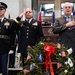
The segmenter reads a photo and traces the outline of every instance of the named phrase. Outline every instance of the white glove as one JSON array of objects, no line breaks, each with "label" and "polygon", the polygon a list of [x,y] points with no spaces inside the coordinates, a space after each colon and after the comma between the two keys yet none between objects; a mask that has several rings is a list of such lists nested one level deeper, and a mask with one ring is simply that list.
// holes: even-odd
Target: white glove
[{"label": "white glove", "polygon": [[15,51],[11,50],[10,49],[9,54],[13,54],[14,52]]}]

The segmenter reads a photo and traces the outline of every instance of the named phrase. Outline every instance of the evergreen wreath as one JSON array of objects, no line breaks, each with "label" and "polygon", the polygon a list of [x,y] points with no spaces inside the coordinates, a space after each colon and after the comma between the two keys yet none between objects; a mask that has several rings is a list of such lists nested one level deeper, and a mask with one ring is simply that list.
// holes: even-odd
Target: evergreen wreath
[{"label": "evergreen wreath", "polygon": [[[43,48],[45,44],[52,45],[54,46],[56,50],[54,54],[57,60],[61,65],[61,67],[60,67],[55,71],[60,75],[72,75],[74,68],[73,64],[74,60],[72,57],[72,56],[73,55],[68,53],[68,49],[63,45],[60,46],[62,47],[57,47],[57,44],[44,42],[40,41],[39,43],[34,46],[33,45],[33,49],[28,49],[28,53],[29,53],[31,57],[30,61],[29,59],[27,62],[25,58],[25,62],[27,65],[22,69],[26,69],[29,70],[29,73],[25,74],[28,75],[44,75],[45,71],[44,72],[42,66],[41,66],[39,61],[38,60],[38,54],[41,53],[42,55],[42,60],[41,63],[43,61],[44,63],[45,53],[43,52]],[[61,53],[63,52],[61,51],[65,51],[66,55],[66,57],[62,57]],[[23,71],[21,71],[17,74],[20,75],[25,75]],[[34,69],[33,67],[31,71],[30,70],[30,65],[33,64],[34,65]],[[69,62],[69,60],[70,60],[70,61]]]}]

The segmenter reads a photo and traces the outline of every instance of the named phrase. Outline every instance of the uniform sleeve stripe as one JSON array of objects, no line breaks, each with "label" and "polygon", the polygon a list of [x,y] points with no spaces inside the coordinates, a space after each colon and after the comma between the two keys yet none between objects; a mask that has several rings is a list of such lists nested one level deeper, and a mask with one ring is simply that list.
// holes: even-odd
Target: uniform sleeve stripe
[{"label": "uniform sleeve stripe", "polygon": [[19,21],[15,19],[16,24],[17,23],[21,23]]}]

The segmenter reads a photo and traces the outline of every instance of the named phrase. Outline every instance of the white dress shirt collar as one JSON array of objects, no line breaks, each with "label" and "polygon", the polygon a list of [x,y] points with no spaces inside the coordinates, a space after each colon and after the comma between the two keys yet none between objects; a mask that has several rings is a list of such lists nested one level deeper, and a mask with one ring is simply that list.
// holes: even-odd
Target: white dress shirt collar
[{"label": "white dress shirt collar", "polygon": [[2,18],[0,18],[2,23],[2,20],[3,22],[4,17]]},{"label": "white dress shirt collar", "polygon": [[31,19],[26,19],[27,22],[29,20],[29,24],[31,22],[32,18]]}]

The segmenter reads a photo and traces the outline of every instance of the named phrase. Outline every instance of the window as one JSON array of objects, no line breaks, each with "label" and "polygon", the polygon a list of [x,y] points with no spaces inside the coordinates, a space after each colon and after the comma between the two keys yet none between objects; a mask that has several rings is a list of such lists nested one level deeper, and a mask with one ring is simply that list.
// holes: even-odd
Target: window
[{"label": "window", "polygon": [[42,4],[41,7],[42,16],[52,16],[52,13],[54,9],[54,4]]}]

